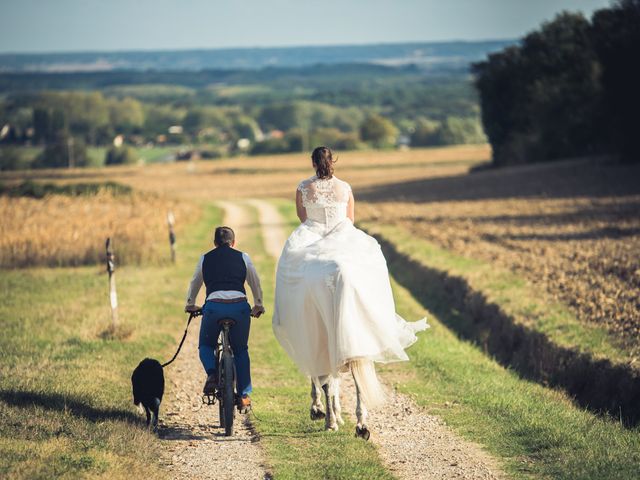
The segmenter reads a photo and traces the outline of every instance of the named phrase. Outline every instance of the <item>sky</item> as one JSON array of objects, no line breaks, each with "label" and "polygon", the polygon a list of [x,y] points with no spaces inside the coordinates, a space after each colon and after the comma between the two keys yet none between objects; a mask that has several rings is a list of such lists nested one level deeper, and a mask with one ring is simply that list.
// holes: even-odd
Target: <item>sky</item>
[{"label": "sky", "polygon": [[0,0],[0,53],[37,52],[138,50],[246,47],[388,43],[459,40],[508,39],[521,37],[562,10],[581,11],[589,17],[594,10],[610,5],[609,0]]}]

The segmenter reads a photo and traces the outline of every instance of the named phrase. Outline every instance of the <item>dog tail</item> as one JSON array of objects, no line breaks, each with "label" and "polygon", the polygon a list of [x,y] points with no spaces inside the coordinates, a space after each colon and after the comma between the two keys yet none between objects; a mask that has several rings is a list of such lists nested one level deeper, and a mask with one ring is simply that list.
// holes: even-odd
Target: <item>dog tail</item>
[{"label": "dog tail", "polygon": [[349,361],[349,366],[362,399],[368,408],[375,408],[383,405],[386,401],[386,395],[377,377],[373,361],[366,359],[356,359]]}]

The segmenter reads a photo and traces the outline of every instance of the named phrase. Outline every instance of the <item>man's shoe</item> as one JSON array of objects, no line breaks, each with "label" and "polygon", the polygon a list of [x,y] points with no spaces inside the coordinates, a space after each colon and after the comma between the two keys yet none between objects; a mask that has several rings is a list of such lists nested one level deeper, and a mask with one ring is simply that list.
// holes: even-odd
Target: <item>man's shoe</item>
[{"label": "man's shoe", "polygon": [[246,396],[240,397],[238,400],[238,404],[237,406],[239,413],[244,414],[248,413],[251,409],[251,400],[249,396],[248,395]]},{"label": "man's shoe", "polygon": [[209,374],[205,383],[203,390],[203,394],[206,395],[213,395],[217,386],[217,375],[214,373],[210,374]]}]

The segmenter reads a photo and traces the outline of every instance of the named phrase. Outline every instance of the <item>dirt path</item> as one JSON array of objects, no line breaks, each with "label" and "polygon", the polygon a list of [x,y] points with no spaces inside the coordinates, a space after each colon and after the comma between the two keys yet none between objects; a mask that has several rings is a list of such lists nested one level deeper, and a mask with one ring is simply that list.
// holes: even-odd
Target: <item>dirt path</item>
[{"label": "dirt path", "polygon": [[[386,388],[392,400],[381,409],[372,411],[367,424],[372,432],[371,440],[377,447],[381,457],[390,472],[401,479],[497,479],[506,478],[498,466],[497,461],[475,444],[465,441],[448,428],[439,417],[429,415],[407,396]],[[276,208],[268,202],[261,200],[252,200],[251,204],[258,210],[266,251],[275,258],[279,256],[286,238],[283,228],[285,222]],[[355,405],[355,388],[351,375],[343,375],[341,398],[343,402],[343,411],[354,419]]]},{"label": "dirt path", "polygon": [[[195,320],[190,327],[189,334],[180,354],[165,374],[168,385],[167,392],[161,410],[161,421],[159,435],[162,440],[163,459],[171,479],[226,479],[253,480],[270,478],[265,466],[264,457],[256,437],[252,434],[248,417],[236,414],[236,429],[233,437],[225,437],[223,430],[218,427],[218,405],[206,406],[201,403],[201,392],[205,377],[199,360],[197,347],[200,322]],[[235,230],[239,238],[243,238],[242,230],[252,223],[246,209],[236,204],[224,202],[219,205],[225,209],[225,223]]]}]

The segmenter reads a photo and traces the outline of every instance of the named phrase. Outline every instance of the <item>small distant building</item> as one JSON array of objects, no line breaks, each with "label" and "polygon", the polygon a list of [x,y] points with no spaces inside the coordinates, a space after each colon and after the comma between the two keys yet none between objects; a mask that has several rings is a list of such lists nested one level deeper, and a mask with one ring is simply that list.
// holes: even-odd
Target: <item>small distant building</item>
[{"label": "small distant building", "polygon": [[283,131],[279,130],[272,130],[267,134],[267,138],[272,139],[281,139],[283,138],[285,134]]},{"label": "small distant building", "polygon": [[168,128],[168,133],[174,135],[179,135],[183,133],[183,127],[180,125],[173,125]]}]

